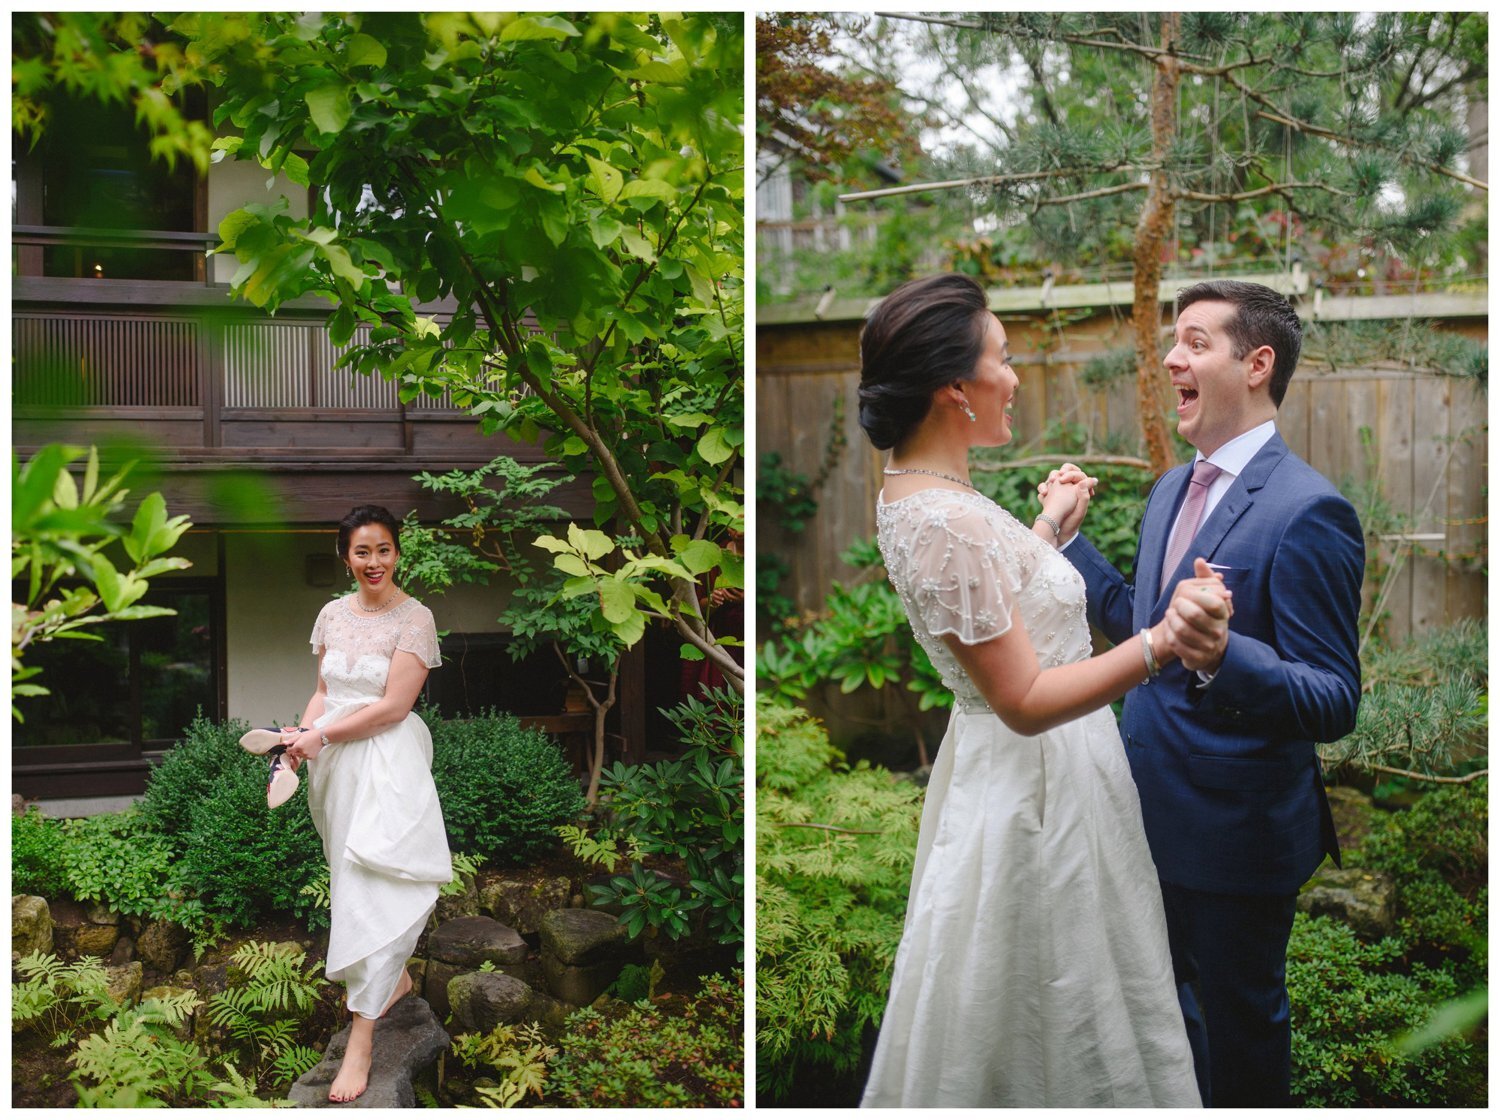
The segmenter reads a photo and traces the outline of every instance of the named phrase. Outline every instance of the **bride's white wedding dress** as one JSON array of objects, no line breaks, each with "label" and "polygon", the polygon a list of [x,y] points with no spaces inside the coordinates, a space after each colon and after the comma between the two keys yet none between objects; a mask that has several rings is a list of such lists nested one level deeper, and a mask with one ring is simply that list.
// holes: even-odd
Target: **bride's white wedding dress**
[{"label": "bride's white wedding dress", "polygon": [[[432,738],[420,716],[410,712],[403,721],[366,738],[332,744],[308,763],[310,809],[330,866],[331,926],[325,974],[347,985],[347,1007],[369,1019],[379,1015],[388,1001],[434,907],[440,887],[453,877],[446,834],[431,770]],[[439,664],[438,642],[431,612],[413,598],[373,617],[357,615],[346,598],[326,603],[310,637],[326,689],[326,708],[314,727],[326,726],[382,698],[395,651],[413,652],[431,669]]]},{"label": "bride's white wedding dress", "polygon": [[904,932],[863,1106],[1201,1106],[1172,971],[1157,875],[1145,839],[1136,791],[1113,715],[1105,708],[1032,738],[1012,732],[993,712],[940,637],[951,632],[968,645],[996,638],[1021,618],[1043,669],[1090,657],[1083,580],[1061,555],[996,504],[977,494],[930,488],[877,507],[878,540],[892,582],[903,601],[916,636],[955,697],[955,708],[927,787]]}]

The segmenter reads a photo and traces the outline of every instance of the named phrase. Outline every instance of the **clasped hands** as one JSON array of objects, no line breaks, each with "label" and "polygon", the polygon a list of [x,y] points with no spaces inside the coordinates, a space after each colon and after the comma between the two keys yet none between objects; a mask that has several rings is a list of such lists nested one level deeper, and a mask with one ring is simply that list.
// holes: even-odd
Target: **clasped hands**
[{"label": "clasped hands", "polygon": [[[1194,558],[1194,576],[1178,582],[1163,620],[1153,630],[1153,640],[1167,648],[1158,652],[1176,656],[1188,670],[1216,672],[1227,647],[1229,620],[1233,613],[1232,595],[1219,575],[1201,558]],[[1068,463],[1055,470],[1037,487],[1045,513],[1059,523],[1062,544],[1078,532],[1099,481],[1074,464]]]}]

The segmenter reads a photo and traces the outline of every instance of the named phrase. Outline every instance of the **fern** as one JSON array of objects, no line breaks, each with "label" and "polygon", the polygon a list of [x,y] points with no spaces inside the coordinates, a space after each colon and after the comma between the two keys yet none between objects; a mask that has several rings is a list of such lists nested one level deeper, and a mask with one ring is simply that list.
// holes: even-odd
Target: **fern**
[{"label": "fern", "polygon": [[248,1007],[258,1011],[273,1012],[294,1010],[304,1012],[310,1011],[316,1002],[321,988],[327,986],[328,981],[317,975],[316,967],[303,970],[306,953],[267,943],[251,941],[239,947],[230,958],[247,974],[243,990],[247,993]]},{"label": "fern", "polygon": [[306,1045],[293,1044],[287,1046],[279,1052],[271,1066],[271,1072],[277,1085],[290,1084],[321,1062],[323,1056]]},{"label": "fern", "polygon": [[331,883],[330,874],[326,866],[321,871],[318,878],[300,888],[299,894],[310,898],[314,904],[324,910],[331,909]]},{"label": "fern", "polygon": [[548,1043],[537,1023],[516,1025],[500,1024],[484,1035],[466,1034],[454,1039],[453,1052],[466,1067],[489,1066],[501,1076],[494,1087],[482,1086],[475,1090],[487,1106],[508,1108],[517,1106],[530,1094],[542,1098],[548,1070],[547,1063],[557,1056],[557,1048]]},{"label": "fern", "polygon": [[256,1082],[252,1079],[242,1075],[232,1063],[225,1062],[225,1079],[212,1085],[211,1090],[220,1095],[213,1103],[216,1107],[235,1108],[250,1107],[254,1108],[277,1107],[290,1102],[275,1102],[263,1100],[256,1095]]},{"label": "fern", "polygon": [[25,980],[12,986],[12,1020],[16,1028],[34,1027],[49,1037],[54,1048],[66,1045],[78,1024],[106,1021],[122,1008],[108,993],[108,975],[99,958],[86,956],[70,964],[51,954],[31,953],[17,962],[14,968]]},{"label": "fern", "polygon": [[69,1061],[74,1068],[72,1079],[83,1107],[139,1107],[187,1103],[208,1087],[206,1055],[194,1044],[177,1039],[171,1030],[173,1016],[159,1001],[153,1000],[120,1014],[101,1031],[82,1041]]},{"label": "fern", "polygon": [[555,830],[570,848],[575,856],[587,863],[603,866],[606,871],[613,873],[618,863],[623,859],[633,862],[639,861],[642,855],[638,838],[632,834],[627,834],[623,837],[624,851],[620,850],[619,841],[615,836],[602,831],[596,836],[591,836],[585,829],[570,825],[562,825]]},{"label": "fern", "polygon": [[472,882],[480,866],[480,858],[461,853],[452,853],[451,858],[453,870],[452,879],[440,889],[440,896],[451,896],[463,893]]}]

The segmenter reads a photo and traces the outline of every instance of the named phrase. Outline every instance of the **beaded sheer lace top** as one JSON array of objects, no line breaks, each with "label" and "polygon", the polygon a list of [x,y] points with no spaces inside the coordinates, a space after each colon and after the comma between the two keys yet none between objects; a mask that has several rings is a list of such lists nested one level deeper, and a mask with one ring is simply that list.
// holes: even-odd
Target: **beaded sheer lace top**
[{"label": "beaded sheer lace top", "polygon": [[441,664],[433,614],[417,600],[411,597],[381,613],[370,615],[357,612],[347,597],[328,602],[319,614],[310,639],[314,653],[322,656],[320,671],[333,701],[358,698],[377,698],[383,694],[392,658],[397,649],[413,653],[430,669]]},{"label": "beaded sheer lace top", "polygon": [[941,638],[950,632],[966,645],[983,643],[1009,631],[1014,616],[1022,621],[1043,669],[1087,658],[1091,651],[1082,578],[1060,553],[997,504],[980,494],[929,487],[892,502],[877,502],[877,540],[892,584],[902,601],[915,636],[963,710],[975,713],[992,710]]}]

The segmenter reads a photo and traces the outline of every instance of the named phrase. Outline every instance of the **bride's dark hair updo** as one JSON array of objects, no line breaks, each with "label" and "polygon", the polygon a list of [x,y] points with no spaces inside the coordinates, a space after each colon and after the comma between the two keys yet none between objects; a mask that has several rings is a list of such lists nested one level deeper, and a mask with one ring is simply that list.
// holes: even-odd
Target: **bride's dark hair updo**
[{"label": "bride's dark hair updo", "polygon": [[371,504],[355,506],[338,524],[337,555],[342,559],[347,559],[352,535],[356,529],[372,524],[377,524],[385,528],[390,534],[393,542],[399,550],[401,523],[383,506]]},{"label": "bride's dark hair updo", "polygon": [[943,386],[973,379],[985,336],[988,303],[984,290],[970,276],[945,274],[906,282],[886,296],[869,315],[860,333],[861,374],[859,422],[874,446],[882,451],[896,446],[920,424],[930,410],[932,394]]}]

